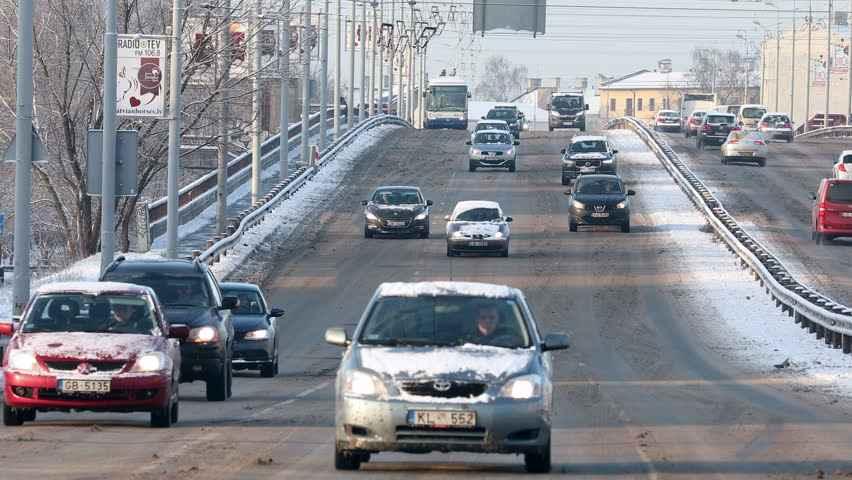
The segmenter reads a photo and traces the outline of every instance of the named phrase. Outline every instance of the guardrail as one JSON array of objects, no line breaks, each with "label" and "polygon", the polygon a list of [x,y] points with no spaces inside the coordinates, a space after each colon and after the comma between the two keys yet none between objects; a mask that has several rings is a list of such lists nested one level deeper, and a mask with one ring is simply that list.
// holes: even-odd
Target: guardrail
[{"label": "guardrail", "polygon": [[835,126],[824,128],[820,128],[796,135],[796,139],[818,138],[833,137],[848,137],[852,136],[852,126],[842,125],[844,126]]},{"label": "guardrail", "polygon": [[[217,171],[213,170],[180,189],[178,196],[180,225],[184,218],[191,218],[215,201],[215,193],[217,189]],[[148,204],[148,226],[151,240],[165,233],[165,225],[167,213],[167,197],[163,197]],[[252,151],[246,151],[228,162],[226,172],[227,178],[226,182],[230,185],[236,177],[244,176],[252,161]],[[280,134],[270,137],[261,144],[261,154],[262,160],[280,148]],[[301,140],[301,121],[288,127],[288,149],[294,143]],[[320,112],[309,115],[309,125],[311,133],[318,128],[320,117]],[[333,108],[328,110],[329,124],[334,112]],[[346,113],[346,107],[342,106],[344,118]]]},{"label": "guardrail", "polygon": [[740,260],[741,267],[749,269],[778,307],[803,328],[815,334],[817,339],[824,339],[825,343],[833,348],[842,348],[844,353],[852,353],[852,309],[836,302],[796,280],[780,260],[744,230],[725,209],[722,204],[686,165],[663,138],[632,117],[626,117],[610,121],[609,128],[631,128],[657,156],[676,182],[706,218],[717,234]]},{"label": "guardrail", "polygon": [[196,261],[205,262],[209,264],[217,263],[234,244],[238,243],[243,234],[263,221],[265,214],[275,208],[314,176],[317,172],[360,134],[379,125],[394,124],[411,127],[409,123],[396,116],[382,114],[367,119],[346,133],[320,153],[317,163],[304,166],[291,173],[289,177],[272,188],[268,193],[249,208],[241,212],[237,217],[229,219],[226,227],[227,235],[209,239],[205,251],[197,250],[193,251],[193,257]]}]

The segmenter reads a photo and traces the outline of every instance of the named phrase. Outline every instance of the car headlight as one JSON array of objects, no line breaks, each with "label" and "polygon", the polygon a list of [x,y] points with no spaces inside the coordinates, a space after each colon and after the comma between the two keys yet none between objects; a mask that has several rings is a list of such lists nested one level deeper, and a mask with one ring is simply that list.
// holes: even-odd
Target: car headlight
[{"label": "car headlight", "polygon": [[613,163],[614,159],[613,158],[610,158],[602,160],[602,163],[606,164],[610,164]]},{"label": "car headlight", "polygon": [[415,217],[415,220],[425,220],[428,214],[428,211],[425,211],[425,210],[419,214]]},{"label": "car headlight", "polygon": [[8,370],[29,371],[35,371],[40,370],[39,365],[33,353],[29,351],[16,350],[12,350],[9,352],[8,363]]},{"label": "car headlight", "polygon": [[504,235],[501,231],[499,231],[494,234],[494,239],[500,240],[501,239],[505,236]]},{"label": "car headlight", "polygon": [[563,157],[562,161],[564,165],[568,165],[569,166],[574,165],[575,161],[568,157]]},{"label": "car headlight", "polygon": [[373,221],[377,221],[379,220],[378,217],[368,210],[365,210],[365,217],[369,220]]},{"label": "car headlight", "polygon": [[573,200],[573,206],[576,208],[581,209],[585,209],[585,204],[576,200]]},{"label": "car headlight", "polygon": [[266,329],[256,330],[247,332],[244,337],[247,340],[265,340],[269,338],[269,331]]},{"label": "car headlight", "polygon": [[481,150],[473,148],[471,149],[470,150],[470,155],[473,156],[478,156],[481,154]]},{"label": "car headlight", "polygon": [[344,379],[343,394],[350,396],[380,398],[387,395],[387,391],[385,385],[379,378],[372,374],[361,370],[352,370],[347,373]]},{"label": "car headlight", "polygon": [[555,117],[560,117],[561,115],[556,111],[551,111],[550,114]]},{"label": "car headlight", "polygon": [[464,237],[463,233],[460,231],[455,231],[450,234],[451,238],[459,239]]},{"label": "car headlight", "polygon": [[514,154],[514,150],[515,149],[511,148],[507,150],[506,150],[504,154],[507,156],[513,156]]},{"label": "car headlight", "polygon": [[431,112],[426,112],[426,118],[428,119],[432,119],[436,118],[436,114]]},{"label": "car headlight", "polygon": [[209,326],[200,327],[191,329],[187,338],[187,341],[191,343],[207,343],[219,341],[219,333],[216,328]]},{"label": "car headlight", "polygon": [[163,371],[171,370],[171,359],[166,355],[161,352],[150,352],[137,357],[131,370],[131,372],[140,373]]},{"label": "car headlight", "polygon": [[542,393],[542,381],[539,375],[530,374],[518,377],[510,380],[501,388],[500,395],[502,397],[522,400],[540,397]]},{"label": "car headlight", "polygon": [[628,204],[627,200],[626,200],[617,204],[616,207],[618,209],[622,209],[626,208]]}]

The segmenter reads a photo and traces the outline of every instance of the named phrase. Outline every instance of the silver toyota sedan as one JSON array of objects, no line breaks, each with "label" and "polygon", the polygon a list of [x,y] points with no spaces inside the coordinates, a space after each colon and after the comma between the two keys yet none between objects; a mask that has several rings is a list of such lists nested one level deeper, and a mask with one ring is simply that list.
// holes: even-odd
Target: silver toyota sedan
[{"label": "silver toyota sedan", "polygon": [[529,472],[548,472],[551,467],[552,351],[569,348],[566,335],[556,334],[540,337],[538,327],[522,293],[514,288],[489,284],[458,282],[423,282],[419,283],[385,283],[379,286],[351,337],[343,328],[329,328],[324,337],[328,343],[346,348],[336,379],[335,467],[340,470],[355,470],[375,453],[390,451],[417,453],[458,451],[488,453],[523,454]]},{"label": "silver toyota sedan", "polygon": [[483,130],[475,133],[471,141],[466,142],[469,147],[469,171],[473,172],[480,168],[507,168],[509,172],[515,172],[517,164],[517,151],[516,147],[521,143],[508,132],[497,130]]}]

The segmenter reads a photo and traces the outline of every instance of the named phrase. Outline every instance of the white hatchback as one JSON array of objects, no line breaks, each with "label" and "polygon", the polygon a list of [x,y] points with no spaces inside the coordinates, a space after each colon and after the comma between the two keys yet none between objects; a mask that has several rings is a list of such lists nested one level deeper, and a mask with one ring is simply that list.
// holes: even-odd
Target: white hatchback
[{"label": "white hatchback", "polygon": [[834,178],[848,180],[852,179],[852,162],[852,150],[843,150],[839,156],[838,159],[833,168]]}]

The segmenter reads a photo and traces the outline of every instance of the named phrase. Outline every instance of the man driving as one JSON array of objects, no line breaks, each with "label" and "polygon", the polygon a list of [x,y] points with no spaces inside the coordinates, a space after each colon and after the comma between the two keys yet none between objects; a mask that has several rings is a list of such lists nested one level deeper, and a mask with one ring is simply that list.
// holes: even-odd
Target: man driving
[{"label": "man driving", "polygon": [[111,306],[111,313],[107,331],[117,333],[138,333],[143,330],[144,318],[143,307],[125,302],[113,302]]},{"label": "man driving", "polygon": [[474,335],[480,343],[486,343],[495,337],[500,319],[499,313],[497,307],[492,305],[482,305],[477,308],[477,313],[476,318]]}]

